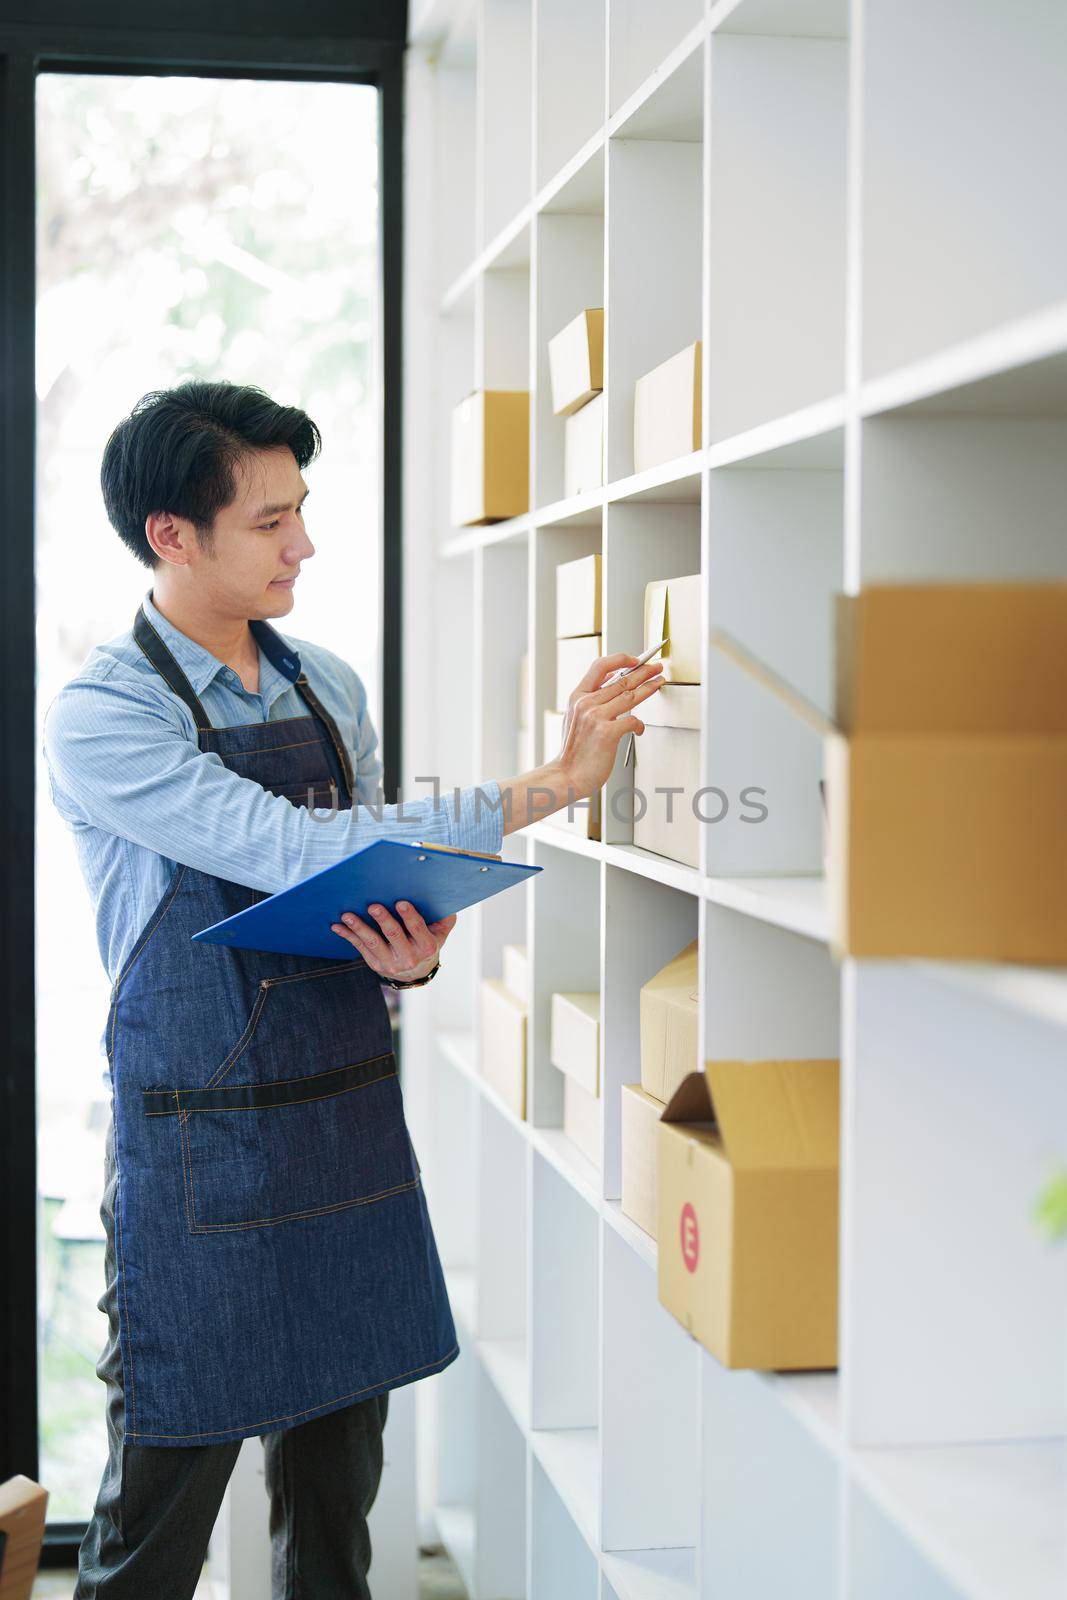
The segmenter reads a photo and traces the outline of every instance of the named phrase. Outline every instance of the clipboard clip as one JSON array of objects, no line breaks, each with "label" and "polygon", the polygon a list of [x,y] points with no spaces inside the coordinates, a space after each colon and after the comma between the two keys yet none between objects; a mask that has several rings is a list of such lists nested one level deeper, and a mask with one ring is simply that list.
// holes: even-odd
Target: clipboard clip
[{"label": "clipboard clip", "polygon": [[471,850],[464,850],[459,847],[452,846],[420,840],[414,840],[410,842],[413,847],[417,847],[422,850],[431,850],[468,856],[473,856],[492,861],[503,862],[503,856],[489,852],[482,852]]}]

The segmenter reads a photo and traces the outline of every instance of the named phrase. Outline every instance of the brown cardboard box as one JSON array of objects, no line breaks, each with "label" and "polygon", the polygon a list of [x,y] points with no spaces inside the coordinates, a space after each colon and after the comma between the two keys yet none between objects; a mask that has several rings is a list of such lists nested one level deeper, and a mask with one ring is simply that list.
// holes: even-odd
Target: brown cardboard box
[{"label": "brown cardboard box", "polygon": [[656,1161],[657,1131],[661,1115],[664,1109],[663,1103],[645,1092],[639,1084],[621,1086],[621,1211],[655,1239],[657,1228]]},{"label": "brown cardboard box", "polygon": [[556,709],[561,712],[565,711],[571,694],[592,664],[601,654],[601,634],[561,638],[556,640]]},{"label": "brown cardboard box", "polygon": [[556,415],[569,415],[583,407],[603,389],[603,358],[604,316],[602,308],[591,308],[583,311],[547,342],[553,410]]},{"label": "brown cardboard box", "polygon": [[488,390],[471,393],[453,410],[452,439],[451,517],[454,526],[488,523],[525,513],[529,506],[529,395],[527,391]]},{"label": "brown cardboard box", "polygon": [[551,997],[550,1041],[549,1059],[554,1066],[574,1079],[588,1094],[599,1095],[599,1029],[600,999],[599,992],[554,992]]},{"label": "brown cardboard box", "polygon": [[839,1065],[836,1060],[804,1061],[710,1061],[683,1083],[666,1107],[657,1131],[658,1297],[688,1331],[727,1367],[766,1370],[834,1367],[837,1359]]},{"label": "brown cardboard box", "polygon": [[527,1008],[499,979],[483,978],[481,982],[481,1003],[480,1012],[481,1032],[480,1069],[482,1075],[517,1117],[524,1118],[525,1111]]},{"label": "brown cardboard box", "polygon": [[590,1094],[572,1077],[565,1075],[563,1081],[564,1099],[563,1130],[587,1159],[597,1168],[601,1168],[601,1099]]},{"label": "brown cardboard box", "polygon": [[657,659],[662,663],[665,682],[698,684],[702,681],[703,643],[700,619],[700,574],[688,576],[654,581],[646,585],[644,604],[644,650],[650,649],[666,637],[670,640]]},{"label": "brown cardboard box", "polygon": [[827,865],[832,949],[835,956],[1066,963],[1067,957],[1067,834],[1064,827],[1067,758],[1067,583],[876,585],[855,596],[837,596],[837,675],[835,715],[830,719],[728,635],[717,630],[711,640],[823,733],[828,843]]},{"label": "brown cardboard box", "polygon": [[556,566],[556,638],[584,635],[599,635],[601,631],[601,590],[602,576],[601,557],[599,551]]},{"label": "brown cardboard box", "polygon": [[638,472],[689,454],[701,447],[701,343],[699,339],[636,381],[634,403],[634,471]]},{"label": "brown cardboard box", "polygon": [[605,476],[604,455],[604,398],[601,393],[564,420],[564,499],[579,495],[603,486]]},{"label": "brown cardboard box", "polygon": [[662,1103],[667,1102],[684,1080],[693,1073],[698,1062],[699,1007],[698,1002],[698,941],[694,940],[641,987],[639,1001],[640,1015],[641,1085],[646,1093]]},{"label": "brown cardboard box", "polygon": [[[542,819],[548,824],[593,840],[599,840],[601,831],[601,791],[597,790],[594,795],[586,799],[576,799],[572,807],[573,815],[568,818],[568,809],[566,805]],[[544,734],[543,753],[543,762],[548,763],[554,760],[562,747],[563,737],[564,712],[546,710],[543,715]]]},{"label": "brown cardboard box", "polygon": [[29,1600],[35,1584],[44,1536],[48,1491],[34,1480],[22,1475],[15,1475],[0,1484],[0,1590],[4,1600]]},{"label": "brown cardboard box", "polygon": [[529,970],[526,945],[504,944],[502,954],[503,982],[510,991],[524,1006],[529,1007],[530,1001]]},{"label": "brown cardboard box", "polygon": [[[700,773],[700,685],[666,684],[636,709],[646,729],[634,742],[634,783],[644,800],[644,810],[636,796],[634,800],[633,844],[693,867],[699,867],[700,821],[693,801],[702,785]],[[681,794],[656,793],[656,789],[681,788]]]}]

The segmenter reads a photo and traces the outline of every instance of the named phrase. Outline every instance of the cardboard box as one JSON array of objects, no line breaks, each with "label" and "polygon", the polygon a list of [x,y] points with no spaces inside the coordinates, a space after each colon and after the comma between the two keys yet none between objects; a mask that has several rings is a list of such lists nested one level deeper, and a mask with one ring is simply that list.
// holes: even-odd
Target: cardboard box
[{"label": "cardboard box", "polygon": [[44,1537],[48,1492],[42,1485],[19,1473],[0,1484],[0,1592],[5,1600],[29,1600],[35,1585]]},{"label": "cardboard box", "polygon": [[583,407],[603,389],[603,360],[604,316],[602,308],[591,308],[583,311],[547,342],[553,411],[558,415],[569,415]]},{"label": "cardboard box", "polygon": [[701,447],[701,343],[699,339],[636,381],[634,403],[634,471],[639,472],[689,454]]},{"label": "cardboard box", "polygon": [[602,1104],[601,1099],[588,1093],[573,1077],[563,1076],[564,1099],[563,1130],[583,1154],[598,1170],[601,1166],[601,1132]]},{"label": "cardboard box", "polygon": [[662,1102],[648,1094],[638,1084],[621,1086],[621,1211],[655,1239],[657,1228],[656,1149],[658,1140],[657,1130],[664,1107]]},{"label": "cardboard box", "polygon": [[518,998],[522,1004],[528,1008],[530,1004],[529,969],[526,945],[506,944],[503,947],[503,982],[510,992]]},{"label": "cardboard box", "polygon": [[562,638],[556,640],[556,710],[562,712],[566,710],[569,698],[589,668],[602,652],[600,634]]},{"label": "cardboard box", "polygon": [[729,636],[716,630],[711,640],[823,733],[831,949],[835,956],[1067,963],[1067,851],[1064,828],[1067,757],[1067,583],[876,585],[855,596],[837,596],[837,680],[833,718],[812,704]]},{"label": "cardboard box", "polygon": [[527,391],[488,390],[471,393],[455,409],[452,416],[451,515],[454,527],[486,523],[524,514],[529,508],[529,395]]},{"label": "cardboard box", "polygon": [[[568,818],[568,809],[566,805],[542,819],[548,824],[593,840],[599,840],[601,831],[601,793],[599,789],[592,797],[575,800],[572,808],[573,815]],[[557,757],[562,746],[565,713],[546,710],[544,714],[544,727],[543,762],[547,764]]]},{"label": "cardboard box", "polygon": [[699,1061],[698,942],[694,940],[641,987],[639,1000],[640,1020],[641,1084],[646,1093],[662,1103],[667,1102],[685,1079],[693,1073]]},{"label": "cardboard box", "polygon": [[654,581],[646,585],[644,601],[644,650],[649,649],[669,635],[668,644],[657,659],[662,662],[665,682],[696,684],[702,682],[703,642],[700,619],[700,574]]},{"label": "cardboard box", "polygon": [[[699,866],[700,819],[693,803],[702,782],[700,771],[700,685],[666,684],[636,709],[646,729],[634,742],[634,784],[645,800],[644,810],[636,796],[634,804],[633,844],[695,868]],[[681,788],[678,794],[656,793],[657,789]]]},{"label": "cardboard box", "polygon": [[601,592],[602,576],[601,556],[598,551],[586,556],[556,565],[556,638],[585,635],[600,635],[602,628]]},{"label": "cardboard box", "polygon": [[550,1038],[549,1058],[553,1065],[576,1081],[588,1093],[595,1096],[600,1093],[599,1062],[599,1032],[600,992],[554,992],[551,997]]},{"label": "cardboard box", "polygon": [[482,1075],[518,1118],[525,1117],[527,1008],[500,979],[482,978],[480,991],[481,1003],[480,1069]]},{"label": "cardboard box", "polygon": [[839,1065],[836,1060],[805,1061],[709,1061],[681,1085],[665,1109],[657,1130],[658,1297],[682,1325],[727,1367],[773,1370],[835,1367],[837,1361]]},{"label": "cardboard box", "polygon": [[602,486],[605,480],[604,443],[604,398],[601,393],[564,420],[564,499],[576,496]]}]

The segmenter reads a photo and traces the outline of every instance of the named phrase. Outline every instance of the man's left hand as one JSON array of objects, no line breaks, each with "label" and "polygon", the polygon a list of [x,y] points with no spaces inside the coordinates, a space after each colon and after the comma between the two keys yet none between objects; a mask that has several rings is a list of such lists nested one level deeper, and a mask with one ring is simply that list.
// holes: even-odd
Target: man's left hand
[{"label": "man's left hand", "polygon": [[382,978],[408,982],[425,977],[437,965],[440,949],[457,922],[456,913],[429,925],[410,903],[404,900],[396,902],[396,916],[379,903],[366,908],[380,926],[375,926],[351,912],[342,913],[342,922],[330,924],[333,931],[346,939]]}]

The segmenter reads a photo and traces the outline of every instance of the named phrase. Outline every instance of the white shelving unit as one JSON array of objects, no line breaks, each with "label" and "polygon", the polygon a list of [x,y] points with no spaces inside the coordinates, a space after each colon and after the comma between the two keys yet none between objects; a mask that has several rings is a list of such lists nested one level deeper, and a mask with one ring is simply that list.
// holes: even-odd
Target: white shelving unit
[{"label": "white shelving unit", "polygon": [[[546,867],[535,883],[461,917],[436,985],[404,1000],[406,1096],[464,1349],[459,1363],[421,1389],[423,1501],[477,1600],[1008,1600],[1059,1600],[1067,1586],[1067,1252],[1042,1241],[1031,1214],[1041,1183],[1067,1154],[1067,972],[912,962],[835,964],[826,945],[818,790],[820,742],[709,651],[704,670],[702,772],[729,797],[755,782],[768,789],[768,823],[705,826],[697,870],[633,848],[618,768],[607,786],[602,844],[537,825],[505,840],[505,855]],[[829,704],[831,594],[884,578],[1067,577],[1067,211],[1058,202],[1067,143],[1067,27],[1054,0],[506,0],[427,0],[413,6],[408,78],[406,351],[406,793],[514,775],[517,662],[530,650],[530,726],[553,697],[555,564],[598,549],[603,554],[605,652],[639,646],[644,583],[700,570],[705,630],[723,623],[817,701]],[[638,987],[694,936],[699,938],[702,1053],[841,1055],[843,1071],[840,1371],[783,1376],[724,1371],[657,1303],[655,1243],[620,1214],[619,1085],[639,1079]],[[448,525],[448,419],[460,396],[483,385],[531,390],[531,511],[504,523],[459,531]],[[588,304],[606,307],[607,486],[562,501],[562,427],[547,398],[547,339]],[[553,989],[600,988],[605,1134],[599,1171],[561,1134],[561,1077],[547,1060],[549,997]],[[668,466],[633,474],[633,380],[698,336],[704,341],[703,449]],[[505,941],[526,942],[532,970],[527,1121],[515,1119],[478,1074],[478,981],[498,975]]]}]

